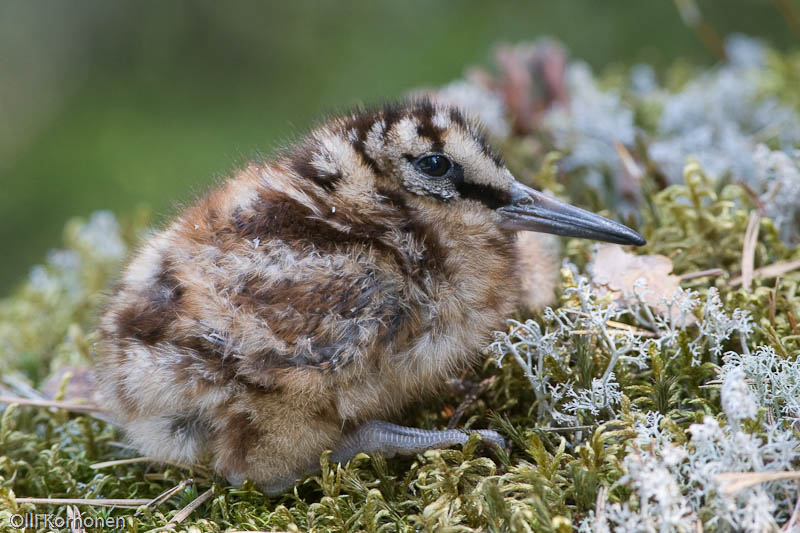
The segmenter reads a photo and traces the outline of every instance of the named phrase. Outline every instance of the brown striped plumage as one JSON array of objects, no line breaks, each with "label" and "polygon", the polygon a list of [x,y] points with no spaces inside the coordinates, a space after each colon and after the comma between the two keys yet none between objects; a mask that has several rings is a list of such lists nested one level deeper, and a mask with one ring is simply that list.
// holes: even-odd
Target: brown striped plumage
[{"label": "brown striped plumage", "polygon": [[[291,151],[273,161],[253,163],[184,212],[164,230],[150,238],[126,268],[101,321],[102,340],[97,369],[102,396],[141,452],[159,459],[188,463],[206,461],[233,482],[249,477],[270,491],[282,490],[305,472],[313,471],[322,450],[340,447],[343,460],[362,439],[343,447],[347,437],[370,420],[394,416],[406,403],[432,391],[470,362],[516,304],[514,231],[504,229],[498,207],[508,204],[514,179],[474,125],[453,109],[419,102],[337,118],[317,129]],[[452,164],[444,178],[427,177],[419,169],[442,160],[418,161],[424,154],[444,154]],[[369,426],[372,436],[384,426]]]}]

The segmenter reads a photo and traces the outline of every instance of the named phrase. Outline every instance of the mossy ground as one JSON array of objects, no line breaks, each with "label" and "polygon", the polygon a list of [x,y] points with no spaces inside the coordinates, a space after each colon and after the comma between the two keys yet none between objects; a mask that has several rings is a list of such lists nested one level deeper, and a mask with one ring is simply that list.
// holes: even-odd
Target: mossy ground
[{"label": "mossy ground", "polygon": [[[570,424],[552,417],[553,398],[538,396],[520,367],[506,359],[500,368],[488,350],[484,365],[461,377],[461,385],[485,383],[478,397],[465,407],[459,426],[496,428],[512,442],[510,452],[488,450],[475,438],[461,448],[431,451],[415,457],[389,459],[361,455],[345,466],[321,458],[322,474],[303,480],[293,491],[268,499],[249,482],[237,489],[203,470],[140,461],[95,469],[97,463],[136,456],[123,444],[118,429],[92,416],[58,409],[14,405],[3,407],[0,427],[0,527],[8,529],[11,513],[46,512],[66,516],[67,506],[21,503],[18,498],[151,499],[183,483],[186,488],[156,505],[128,509],[77,505],[84,517],[124,516],[129,531],[176,530],[201,531],[247,530],[324,531],[571,531],[597,511],[598,501],[624,504],[637,511],[643,501],[628,480],[625,460],[631,453],[661,453],[654,447],[642,450],[635,442],[638,425],[649,412],[661,415],[659,427],[675,445],[691,445],[690,427],[711,416],[724,425],[731,423],[720,402],[721,353],[742,348],[740,336],[723,337],[716,348],[706,343],[693,351],[688,348],[707,316],[709,303],[693,310],[698,323],[679,330],[674,344],[650,345],[642,366],[619,363],[614,372],[622,396],[594,412],[577,409]],[[629,147],[643,169],[640,184],[641,197],[629,219],[649,241],[638,254],[664,254],[673,261],[675,275],[681,276],[713,268],[715,273],[682,282],[705,303],[710,289],[718,292],[724,313],[748,311],[754,328],[745,339],[750,350],[767,345],[788,362],[800,356],[800,273],[796,270],[774,277],[757,277],[749,289],[730,283],[741,272],[748,220],[761,207],[750,189],[731,176],[708,176],[698,164],[689,162],[682,183],[668,186],[657,163],[639,146]],[[98,236],[90,233],[91,223],[75,222],[67,226],[65,247],[71,255],[51,256],[41,270],[0,305],[0,363],[6,391],[22,394],[26,385],[38,386],[58,368],[85,366],[91,359],[95,313],[103,299],[102,292],[119,267],[122,254],[97,254]],[[556,171],[555,157],[544,157],[554,145],[537,135],[508,138],[501,146],[516,176],[531,176],[568,199],[596,209],[615,208],[614,200],[585,188],[580,175]],[[570,349],[568,363],[545,358],[543,364],[552,384],[571,382],[577,390],[588,390],[606,371],[614,354],[596,331],[577,334],[559,346]],[[456,387],[406,413],[403,424],[435,428],[445,427],[467,394]],[[800,251],[782,242],[777,226],[766,216],[761,220],[752,263],[755,268],[800,259]],[[775,57],[767,92],[797,98],[786,87],[799,70],[796,57]],[[146,219],[135,215],[121,226],[105,228],[130,249],[141,238]],[[569,239],[565,244],[565,256],[581,273],[592,256],[592,243]],[[576,282],[572,271],[565,271],[555,312],[574,313]],[[714,519],[710,495],[694,507],[698,520],[711,529],[725,530],[731,527]],[[742,422],[746,433],[759,439],[773,411],[762,407],[756,419]],[[639,127],[654,129],[659,111],[634,101]],[[205,493],[207,500],[178,524],[176,518],[183,509]],[[538,312],[513,318],[551,325],[552,316]],[[642,330],[653,329],[630,314],[619,319]],[[785,524],[792,509],[775,509],[776,520]],[[783,429],[798,434],[788,417]],[[797,501],[797,493],[786,495],[786,501]]]}]

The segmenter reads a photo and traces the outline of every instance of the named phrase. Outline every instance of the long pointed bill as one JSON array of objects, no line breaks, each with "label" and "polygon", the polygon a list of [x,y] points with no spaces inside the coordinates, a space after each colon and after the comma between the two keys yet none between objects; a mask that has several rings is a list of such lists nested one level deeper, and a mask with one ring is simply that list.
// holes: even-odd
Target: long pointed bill
[{"label": "long pointed bill", "polygon": [[628,227],[585,210],[569,205],[526,186],[515,181],[510,191],[511,199],[509,205],[496,209],[504,218],[502,226],[508,229],[534,231],[564,236],[577,237],[627,245],[643,245],[647,242],[642,236]]}]

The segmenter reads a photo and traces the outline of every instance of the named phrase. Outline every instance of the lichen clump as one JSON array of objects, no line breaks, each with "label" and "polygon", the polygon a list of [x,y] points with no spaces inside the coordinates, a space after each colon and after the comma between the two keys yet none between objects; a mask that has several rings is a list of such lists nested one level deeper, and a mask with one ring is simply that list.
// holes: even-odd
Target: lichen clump
[{"label": "lichen clump", "polygon": [[[93,468],[98,462],[131,457],[115,427],[88,415],[20,405],[3,407],[0,430],[0,521],[5,527],[11,514],[35,510],[21,497],[157,499],[138,508],[77,506],[85,517],[125,516],[130,530],[445,531],[773,531],[800,528],[798,484],[800,461],[800,185],[800,103],[791,83],[800,77],[798,56],[776,54],[757,41],[737,36],[728,41],[728,60],[706,71],[679,66],[658,75],[646,64],[596,77],[583,63],[567,61],[565,49],[550,41],[499,48],[496,72],[476,71],[433,95],[475,110],[484,120],[518,178],[538,183],[572,202],[622,218],[642,232],[649,244],[633,253],[660,258],[630,263],[664,265],[670,284],[643,276],[624,290],[605,286],[608,280],[591,267],[597,245],[581,240],[566,240],[556,304],[543,310],[519,312],[485,349],[485,365],[454,383],[452,390],[408,413],[403,423],[421,427],[445,427],[456,412],[463,427],[496,427],[513,443],[509,453],[489,451],[474,437],[462,448],[430,451],[417,457],[386,459],[361,455],[345,466],[320,457],[322,471],[279,498],[268,499],[249,483],[235,489],[203,469],[135,462]],[[0,360],[2,395],[36,397],[36,388],[59,370],[84,368],[92,358],[94,316],[107,285],[146,226],[139,217],[120,224],[109,212],[67,225],[65,249],[52,252],[11,297],[0,302]],[[38,504],[35,511],[66,515],[66,506]],[[179,513],[202,494],[205,499],[187,518]],[[175,495],[155,498],[176,486]]]}]

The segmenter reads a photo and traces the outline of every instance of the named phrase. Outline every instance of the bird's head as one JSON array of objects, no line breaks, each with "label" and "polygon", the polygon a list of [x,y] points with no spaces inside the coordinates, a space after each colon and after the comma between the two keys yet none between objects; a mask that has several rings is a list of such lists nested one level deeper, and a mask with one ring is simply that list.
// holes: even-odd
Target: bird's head
[{"label": "bird's head", "polygon": [[641,245],[646,242],[638,233],[623,225],[560,201],[533,189],[516,180],[498,155],[489,145],[480,127],[455,108],[423,100],[371,111],[358,112],[337,120],[315,133],[294,166],[297,173],[311,179],[334,195],[362,195],[366,191],[391,191],[419,210],[426,210],[446,217],[448,213],[465,212],[508,231],[535,231],[623,244]]}]

